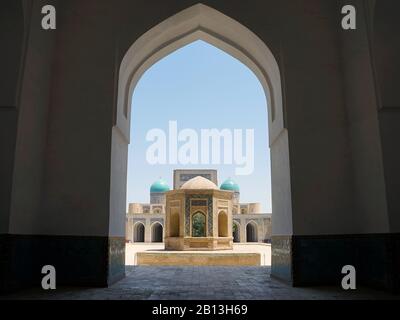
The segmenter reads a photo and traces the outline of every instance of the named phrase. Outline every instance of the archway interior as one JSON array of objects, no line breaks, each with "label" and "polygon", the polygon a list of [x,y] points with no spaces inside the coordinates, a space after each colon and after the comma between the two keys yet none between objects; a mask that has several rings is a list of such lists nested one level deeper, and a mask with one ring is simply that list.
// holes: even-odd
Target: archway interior
[{"label": "archway interior", "polygon": [[226,212],[222,211],[221,211],[218,216],[218,236],[221,237],[228,237],[228,218]]},{"label": "archway interior", "polygon": [[[127,208],[131,202],[141,203],[150,208],[146,201],[155,197],[149,197],[149,187],[160,176],[172,186],[171,177],[174,169],[196,168],[207,169],[217,169],[220,184],[226,179],[232,177],[240,186],[240,197],[242,202],[262,202],[263,213],[271,211],[271,180],[270,159],[268,151],[268,131],[265,93],[258,79],[248,67],[223,51],[203,41],[195,41],[162,59],[146,71],[138,83],[132,99],[132,122],[131,139],[133,143],[129,146],[128,197]],[[254,130],[256,141],[254,157],[254,170],[250,175],[235,176],[236,164],[224,165],[224,143],[220,144],[221,164],[168,164],[169,149],[166,150],[166,163],[159,165],[146,163],[147,147],[152,144],[147,140],[147,133],[154,129],[164,129],[168,147],[170,135],[168,124],[174,118],[178,124],[177,128],[183,130],[192,129],[200,133],[202,129],[214,128],[232,131],[241,129],[243,137],[246,129]],[[222,209],[216,219],[218,237],[222,238],[232,236],[232,225],[228,226],[228,216]],[[206,215],[194,214],[191,223],[193,237],[206,237]],[[179,213],[171,213],[169,221],[162,221],[170,226],[165,237],[176,237],[181,234]],[[162,232],[157,224],[145,224],[149,229],[144,242],[163,242]],[[161,213],[154,208],[143,213],[147,222],[152,220],[147,216]],[[233,238],[236,243],[246,239],[237,231]],[[250,242],[257,242],[256,236],[252,236]],[[144,241],[137,238],[135,242]],[[264,199],[267,193],[269,199]],[[178,146],[183,145],[178,141]]]},{"label": "archway interior", "polygon": [[[240,61],[214,46],[201,40],[196,40],[166,56],[153,65],[143,74],[135,89],[132,99],[131,126],[130,138],[133,143],[129,146],[127,203],[148,201],[148,187],[160,176],[172,186],[172,174],[174,169],[217,169],[220,183],[231,176],[241,186],[241,197],[244,202],[261,202],[262,213],[269,213],[272,209],[271,180],[271,165],[268,147],[268,117],[266,99],[262,85],[252,71]],[[201,132],[208,129],[215,129],[221,132],[226,129],[230,135],[232,147],[229,153],[231,158],[225,157],[225,145],[230,141],[220,138],[219,155],[218,160],[214,161],[212,154],[204,162],[202,158],[203,154]],[[248,173],[236,174],[246,166],[237,162],[233,149],[240,146],[240,142],[234,139],[235,130],[239,130],[244,145],[240,152],[246,157],[248,130],[254,133],[254,152],[249,155],[247,163]],[[150,164],[147,158],[148,152],[153,143],[148,140],[148,135],[153,129],[160,130],[165,134],[166,149],[159,152],[163,155]],[[191,129],[195,136],[196,150],[187,150],[186,157],[181,153],[189,140],[179,135]],[[175,126],[178,140],[174,160],[170,154],[171,150],[172,128],[171,122]]]},{"label": "archway interior", "polygon": [[142,243],[145,242],[145,226],[141,223],[137,223],[134,228],[134,242]]},{"label": "archway interior", "polygon": [[[275,234],[291,234],[291,199],[288,136],[283,117],[281,79],[278,64],[271,51],[258,36],[239,22],[208,6],[201,4],[196,4],[172,16],[149,30],[134,42],[126,53],[121,62],[118,83],[118,94],[116,115],[112,135],[111,187],[110,196],[110,223],[115,233],[121,233],[123,229],[122,216],[112,213],[123,212],[122,207],[126,205],[127,148],[130,141],[131,115],[132,96],[138,82],[146,71],[158,61],[178,49],[198,40],[202,40],[222,50],[240,61],[254,73],[262,85],[267,102],[269,131],[269,143],[276,168],[272,168],[274,185],[274,189],[285,196],[274,196],[274,210],[280,214],[273,219]],[[267,144],[262,146],[260,150],[264,150]]]},{"label": "archway interior", "polygon": [[192,237],[205,237],[206,235],[206,217],[204,213],[202,212],[196,212],[196,213],[192,215]]},{"label": "archway interior", "polygon": [[257,225],[253,222],[251,222],[247,224],[246,229],[246,241],[249,242],[258,242],[258,236]]},{"label": "archway interior", "polygon": [[163,228],[161,224],[159,223],[154,223],[152,227],[152,242],[156,243],[160,243],[163,242]]}]

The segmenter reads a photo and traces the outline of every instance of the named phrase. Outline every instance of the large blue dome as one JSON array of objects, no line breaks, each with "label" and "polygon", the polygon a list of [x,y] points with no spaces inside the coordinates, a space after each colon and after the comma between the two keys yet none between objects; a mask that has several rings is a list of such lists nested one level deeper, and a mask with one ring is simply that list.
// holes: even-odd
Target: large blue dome
[{"label": "large blue dome", "polygon": [[159,179],[151,185],[150,189],[150,193],[163,193],[171,190],[170,189],[170,188],[165,180],[161,179]]},{"label": "large blue dome", "polygon": [[220,187],[221,190],[230,191],[239,192],[240,190],[239,185],[231,179],[229,178],[225,182],[224,181]]}]

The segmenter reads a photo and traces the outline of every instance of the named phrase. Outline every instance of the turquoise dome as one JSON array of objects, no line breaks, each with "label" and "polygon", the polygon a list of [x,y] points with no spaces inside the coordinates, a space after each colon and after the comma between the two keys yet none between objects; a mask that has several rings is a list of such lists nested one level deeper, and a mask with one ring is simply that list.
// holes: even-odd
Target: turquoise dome
[{"label": "turquoise dome", "polygon": [[159,179],[151,185],[150,189],[150,193],[163,193],[169,191],[170,191],[170,189],[166,181],[162,179]]},{"label": "turquoise dome", "polygon": [[229,178],[225,182],[224,181],[220,187],[221,190],[231,191],[238,192],[240,191],[239,185],[231,179]]}]

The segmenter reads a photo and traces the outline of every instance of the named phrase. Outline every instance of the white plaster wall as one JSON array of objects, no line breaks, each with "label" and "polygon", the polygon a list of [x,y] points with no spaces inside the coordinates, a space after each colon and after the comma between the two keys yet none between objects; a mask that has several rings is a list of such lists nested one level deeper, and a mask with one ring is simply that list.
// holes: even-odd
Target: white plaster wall
[{"label": "white plaster wall", "polygon": [[[48,109],[50,96],[54,47],[56,32],[44,32],[39,28],[41,21],[41,7],[46,3],[42,1],[34,1],[32,7],[26,7],[26,23],[30,29],[26,36],[24,61],[21,67],[20,82],[20,93],[18,109],[18,127],[15,154],[10,215],[10,227],[9,232],[15,234],[34,234],[39,232],[41,222],[40,218],[43,190],[43,178],[45,162],[45,153],[48,124]],[[53,5],[58,2],[52,1]]]},{"label": "white plaster wall", "polygon": [[119,237],[123,235],[122,231],[124,230],[125,226],[124,218],[126,214],[126,204],[127,172],[128,150],[128,143],[117,127],[113,127],[111,157],[111,163],[115,164],[111,169],[111,190],[113,190],[114,194],[110,196],[109,231],[109,235],[112,236]]},{"label": "white plaster wall", "polygon": [[292,214],[291,186],[290,165],[288,145],[288,133],[285,129],[270,147],[271,149],[271,172],[272,194],[272,229],[273,235],[290,235],[293,233]]},{"label": "white plaster wall", "polygon": [[[311,235],[355,233],[362,222],[354,219],[353,215],[354,209],[352,179],[352,159],[351,161],[346,107],[344,101],[342,79],[341,53],[339,44],[340,20],[340,5],[333,1],[296,2],[292,1],[281,2],[280,37],[286,40],[281,43],[282,65],[282,76],[284,80],[286,121],[288,130],[292,218],[293,235]],[[279,234],[277,223],[273,221],[273,235]],[[272,155],[272,170],[276,161]],[[275,215],[274,205],[272,210]]]},{"label": "white plaster wall", "polygon": [[378,120],[378,111],[376,91],[376,84],[374,80],[374,74],[370,47],[371,43],[368,39],[368,28],[372,28],[369,13],[364,10],[363,1],[356,1],[358,12],[358,18],[357,22],[358,32],[341,32],[342,57],[346,57],[342,61],[344,72],[344,80],[343,85],[348,113],[349,133],[349,139],[351,147],[353,181],[355,208],[354,213],[354,220],[358,221],[356,232],[365,233],[381,233],[388,232],[388,222],[383,163]]},{"label": "white plaster wall", "polygon": [[1,51],[0,68],[1,72],[0,83],[0,234],[8,233],[9,229],[11,198],[12,193],[11,189],[13,177],[15,149],[18,117],[17,101],[19,85],[19,65],[23,55],[23,49],[25,30],[23,4],[21,1],[10,1],[2,3],[0,13],[0,35]]},{"label": "white plaster wall", "polygon": [[46,142],[42,202],[42,207],[35,219],[36,225],[32,232],[36,234],[63,235],[107,236],[111,234],[124,237],[124,214],[116,213],[121,219],[120,229],[115,230],[115,226],[110,219],[110,202],[112,131],[113,107],[115,103],[115,73],[116,47],[109,2],[92,3],[87,1],[77,2],[62,2],[57,6],[57,21],[56,42],[51,83],[50,106],[47,121],[47,137]]},{"label": "white plaster wall", "polygon": [[400,93],[399,89],[400,75],[400,43],[397,36],[400,32],[400,25],[398,17],[398,13],[400,9],[399,3],[395,1],[376,1],[373,13],[373,29],[371,43],[371,50],[373,57],[373,63],[376,79],[376,88],[378,99],[378,113],[382,152],[385,176],[385,186],[387,206],[389,222],[389,228],[391,232],[400,232],[400,200],[399,196],[400,184],[400,150],[398,140],[400,133]]}]

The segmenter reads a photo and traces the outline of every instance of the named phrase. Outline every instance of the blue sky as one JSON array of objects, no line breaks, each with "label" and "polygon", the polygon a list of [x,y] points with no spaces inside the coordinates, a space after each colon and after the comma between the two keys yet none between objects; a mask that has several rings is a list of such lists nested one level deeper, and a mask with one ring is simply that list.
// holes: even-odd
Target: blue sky
[{"label": "blue sky", "polygon": [[[151,184],[160,177],[168,181],[171,187],[173,183],[173,170],[199,168],[218,169],[218,184],[230,177],[239,184],[241,192],[241,202],[260,202],[264,212],[271,212],[271,194],[270,161],[268,141],[268,121],[266,101],[263,89],[255,75],[242,63],[219,49],[202,41],[196,41],[174,52],[158,62],[146,71],[135,88],[132,101],[131,140],[129,147],[127,193],[127,202],[149,202],[149,189]],[[236,164],[206,165],[150,165],[146,159],[146,151],[152,142],[146,141],[146,135],[149,130],[159,128],[168,133],[168,121],[177,121],[178,129],[192,128],[200,134],[201,129],[254,129],[255,140],[254,163],[254,172],[250,175],[235,175]]]}]

